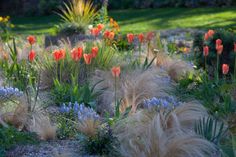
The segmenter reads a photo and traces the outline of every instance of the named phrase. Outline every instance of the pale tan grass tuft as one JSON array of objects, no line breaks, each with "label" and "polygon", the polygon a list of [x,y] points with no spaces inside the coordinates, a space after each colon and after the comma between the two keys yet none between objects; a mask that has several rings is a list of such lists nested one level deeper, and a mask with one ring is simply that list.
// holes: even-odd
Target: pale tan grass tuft
[{"label": "pale tan grass tuft", "polygon": [[89,119],[86,120],[82,122],[79,122],[78,125],[78,130],[82,133],[89,137],[93,137],[97,134],[97,130],[101,123],[99,120]]}]

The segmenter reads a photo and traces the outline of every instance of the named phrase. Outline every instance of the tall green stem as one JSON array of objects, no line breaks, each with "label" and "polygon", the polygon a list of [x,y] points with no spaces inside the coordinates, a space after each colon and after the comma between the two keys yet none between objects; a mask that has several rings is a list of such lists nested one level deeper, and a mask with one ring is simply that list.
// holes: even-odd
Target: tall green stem
[{"label": "tall green stem", "polygon": [[141,50],[142,46],[141,48],[141,42],[139,45],[139,62],[141,65]]},{"label": "tall green stem", "polygon": [[219,77],[219,54],[217,54],[217,64],[216,75],[216,79],[218,85]]},{"label": "tall green stem", "polygon": [[235,59],[234,72],[234,79],[236,79],[236,56],[235,54]]}]

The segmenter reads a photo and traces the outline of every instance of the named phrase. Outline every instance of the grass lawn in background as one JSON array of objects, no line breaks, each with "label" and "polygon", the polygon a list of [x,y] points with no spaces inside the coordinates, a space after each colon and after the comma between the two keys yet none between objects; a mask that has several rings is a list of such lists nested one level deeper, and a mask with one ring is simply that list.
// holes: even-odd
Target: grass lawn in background
[{"label": "grass lawn in background", "polygon": [[[230,8],[175,8],[168,8],[154,9],[132,10],[125,10],[109,11],[109,15],[119,22],[122,32],[126,33],[129,32],[135,32],[135,33],[161,29],[187,28],[230,28],[236,30],[236,8]],[[53,26],[60,23],[60,18],[54,14],[49,16],[31,17],[13,17],[13,22],[16,26],[14,32],[21,34],[34,34],[53,33]]]}]

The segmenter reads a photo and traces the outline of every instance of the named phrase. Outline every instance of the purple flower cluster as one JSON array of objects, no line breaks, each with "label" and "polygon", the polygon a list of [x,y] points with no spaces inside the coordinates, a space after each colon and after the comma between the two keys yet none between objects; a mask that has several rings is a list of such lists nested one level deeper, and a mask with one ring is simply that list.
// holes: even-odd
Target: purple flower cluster
[{"label": "purple flower cluster", "polygon": [[21,97],[23,94],[24,93],[17,88],[9,87],[0,87],[0,100],[13,99],[11,98],[17,97]]},{"label": "purple flower cluster", "polygon": [[179,102],[175,99],[175,98],[171,96],[167,96],[167,97],[160,98],[152,97],[154,98],[144,100],[144,108],[151,109],[155,107],[160,108],[168,109],[172,109],[179,105],[181,103]]},{"label": "purple flower cluster", "polygon": [[76,102],[73,104],[70,102],[67,106],[64,102],[63,104],[60,108],[60,112],[63,113],[67,114],[72,113],[77,117],[79,121],[84,121],[88,119],[92,119],[97,120],[99,119],[99,115],[91,108],[90,107],[86,107],[82,102],[82,104],[78,104],[78,102]]}]

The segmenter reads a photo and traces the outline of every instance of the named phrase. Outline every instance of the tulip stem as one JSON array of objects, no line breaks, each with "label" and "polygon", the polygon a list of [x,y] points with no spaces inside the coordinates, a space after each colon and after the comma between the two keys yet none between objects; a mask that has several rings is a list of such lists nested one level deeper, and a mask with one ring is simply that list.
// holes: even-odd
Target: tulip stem
[{"label": "tulip stem", "polygon": [[141,48],[141,42],[139,45],[139,64],[141,64],[141,50],[142,46]]},{"label": "tulip stem", "polygon": [[217,54],[217,64],[216,75],[216,79],[218,85],[219,77],[219,54]]},{"label": "tulip stem", "polygon": [[116,91],[117,89],[116,90],[117,86],[116,88],[117,84],[117,79],[115,75],[115,105],[117,108],[117,95]]},{"label": "tulip stem", "polygon": [[205,55],[204,60],[204,68],[206,72],[207,64],[207,59]]},{"label": "tulip stem", "polygon": [[236,56],[235,54],[235,59],[234,72],[234,77],[236,80]]}]

